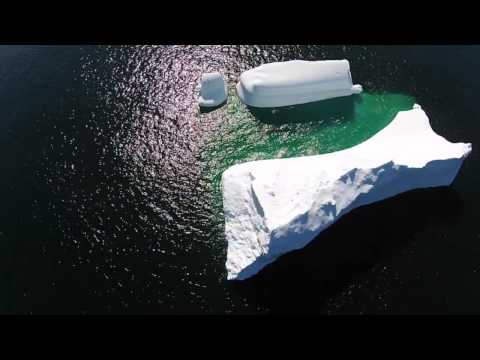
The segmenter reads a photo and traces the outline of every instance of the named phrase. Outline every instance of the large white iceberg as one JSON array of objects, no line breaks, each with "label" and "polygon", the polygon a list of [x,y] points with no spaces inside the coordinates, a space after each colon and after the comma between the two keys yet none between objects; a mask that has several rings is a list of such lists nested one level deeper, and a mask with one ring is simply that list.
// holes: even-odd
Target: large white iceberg
[{"label": "large white iceberg", "polygon": [[314,156],[248,162],[230,167],[223,173],[222,184],[226,239],[228,243],[226,267],[228,272],[227,278],[241,280],[251,276],[286,252],[304,247],[322,231],[341,217],[357,207],[375,202],[412,189],[450,185],[471,150],[471,143],[451,143],[434,132],[424,111],[417,104],[412,110],[399,112],[390,124],[365,142],[346,150]]},{"label": "large white iceberg", "polygon": [[339,60],[310,61],[296,60],[265,64],[242,73],[237,86],[237,92],[240,98],[245,104],[255,107],[277,107],[308,103],[338,97],[347,96],[362,92],[362,86],[353,84],[348,60]]}]

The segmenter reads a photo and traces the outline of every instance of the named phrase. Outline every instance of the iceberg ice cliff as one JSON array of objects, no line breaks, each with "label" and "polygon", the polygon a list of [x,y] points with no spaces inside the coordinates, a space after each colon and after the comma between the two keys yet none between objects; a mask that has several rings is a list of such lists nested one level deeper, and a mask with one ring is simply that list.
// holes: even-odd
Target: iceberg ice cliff
[{"label": "iceberg ice cliff", "polygon": [[365,142],[346,150],[314,156],[256,161],[236,165],[229,168],[223,173],[222,184],[226,239],[228,243],[226,267],[228,279],[245,279],[255,274],[284,253],[304,247],[321,232],[341,217],[357,207],[378,201],[412,189],[450,185],[459,171],[463,161],[471,152],[471,143],[451,143],[434,132],[424,111],[417,104],[412,110],[399,112],[390,124]]}]

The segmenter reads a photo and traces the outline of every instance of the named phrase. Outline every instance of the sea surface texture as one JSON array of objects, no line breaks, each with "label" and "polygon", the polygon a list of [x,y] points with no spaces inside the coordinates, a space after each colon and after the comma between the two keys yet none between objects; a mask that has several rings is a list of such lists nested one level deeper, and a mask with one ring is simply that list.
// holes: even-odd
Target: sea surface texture
[{"label": "sea surface texture", "polygon": [[[332,314],[389,313],[480,313],[480,230],[474,206],[480,199],[478,188],[480,173],[476,143],[480,144],[480,111],[477,91],[480,79],[472,71],[480,61],[480,46],[288,46],[0,46],[0,313],[141,313],[164,314],[229,313],[315,313]],[[302,249],[285,255],[246,282],[226,281],[226,249],[220,183],[221,173],[231,165],[252,160],[319,154],[344,149],[366,140],[387,125],[398,111],[410,109],[416,101],[425,110],[435,131],[452,142],[473,142],[473,150],[451,187],[414,191],[351,212]],[[315,60],[348,58],[354,83],[363,84],[363,94],[304,105],[272,109],[247,108],[236,95],[235,85],[241,72],[264,63],[296,59]],[[229,97],[224,107],[204,112],[197,107],[201,73],[219,71],[227,78]]]}]

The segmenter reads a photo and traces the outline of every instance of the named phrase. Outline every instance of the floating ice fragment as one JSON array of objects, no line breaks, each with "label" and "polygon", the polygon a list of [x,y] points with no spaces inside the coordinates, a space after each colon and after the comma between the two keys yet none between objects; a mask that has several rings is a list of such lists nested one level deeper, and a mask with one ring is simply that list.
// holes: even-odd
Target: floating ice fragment
[{"label": "floating ice fragment", "polygon": [[213,73],[204,73],[201,78],[201,85],[199,101],[199,105],[202,107],[215,107],[220,105],[226,101],[227,97],[226,84],[222,74],[215,72]]}]

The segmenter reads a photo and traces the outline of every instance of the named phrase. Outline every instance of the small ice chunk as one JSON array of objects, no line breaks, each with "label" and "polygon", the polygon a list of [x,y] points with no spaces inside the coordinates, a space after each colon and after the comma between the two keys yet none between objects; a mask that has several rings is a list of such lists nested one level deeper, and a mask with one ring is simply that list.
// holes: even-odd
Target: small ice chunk
[{"label": "small ice chunk", "polygon": [[360,94],[363,90],[362,86],[358,84],[352,86],[352,93],[355,94]]},{"label": "small ice chunk", "polygon": [[201,78],[201,85],[199,101],[199,105],[202,107],[214,107],[220,105],[226,101],[227,97],[226,84],[224,79],[222,75],[218,72],[214,72],[212,73],[204,73]]}]

